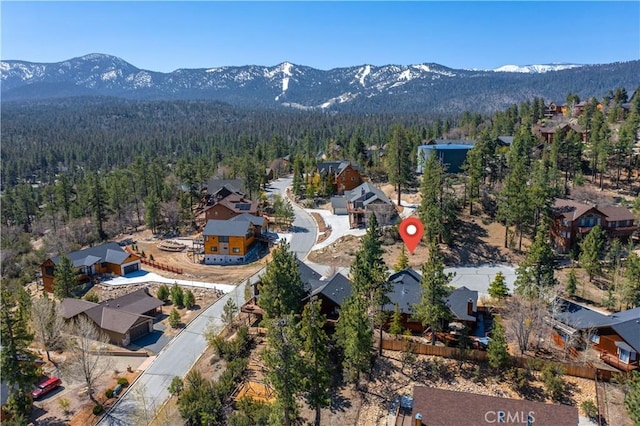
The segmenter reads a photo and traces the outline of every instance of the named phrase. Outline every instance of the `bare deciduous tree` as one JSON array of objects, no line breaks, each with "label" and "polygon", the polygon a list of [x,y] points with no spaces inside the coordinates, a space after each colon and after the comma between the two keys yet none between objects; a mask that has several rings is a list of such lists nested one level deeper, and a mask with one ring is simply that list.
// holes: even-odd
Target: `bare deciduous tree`
[{"label": "bare deciduous tree", "polygon": [[508,320],[508,326],[507,330],[510,337],[515,339],[521,354],[524,354],[531,346],[534,342],[538,345],[541,334],[544,329],[544,318],[547,313],[547,307],[543,300],[536,298],[526,298],[518,296],[512,296],[509,301],[506,307],[505,316]]},{"label": "bare deciduous tree", "polygon": [[86,384],[89,397],[95,402],[93,395],[95,384],[98,378],[109,371],[111,366],[109,358],[105,356],[106,344],[109,340],[108,336],[97,328],[92,320],[82,315],[81,314],[76,321],[71,333],[75,335],[75,339],[70,349],[71,355],[68,367],[70,374],[82,377]]},{"label": "bare deciduous tree", "polygon": [[66,342],[66,338],[63,334],[65,327],[65,323],[58,306],[54,300],[46,296],[46,295],[32,301],[31,311],[32,313],[31,318],[34,331],[34,336],[37,341],[43,345],[47,355],[47,359],[51,362],[50,351],[64,348]]}]

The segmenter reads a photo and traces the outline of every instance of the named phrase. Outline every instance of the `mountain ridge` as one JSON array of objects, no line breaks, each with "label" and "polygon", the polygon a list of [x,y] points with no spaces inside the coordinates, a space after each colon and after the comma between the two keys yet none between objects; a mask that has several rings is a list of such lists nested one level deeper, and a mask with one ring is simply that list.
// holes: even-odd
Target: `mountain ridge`
[{"label": "mountain ridge", "polygon": [[[610,90],[620,86],[632,91],[640,85],[640,61],[621,62],[593,65],[561,64],[506,66],[493,70],[474,70],[456,69],[433,63],[376,66],[370,64],[322,70],[286,61],[273,66],[252,65],[203,68],[180,68],[168,73],[141,69],[116,56],[94,53],[54,63],[43,63],[15,60],[0,61],[2,100],[28,100],[90,95],[111,96],[144,100],[207,99],[225,102],[235,105],[265,108],[296,108],[305,110],[383,112],[419,111],[440,112],[465,109],[491,111],[536,96],[548,99],[562,99],[570,92],[582,96],[603,96],[597,90]],[[466,107],[459,104],[462,98]]]}]

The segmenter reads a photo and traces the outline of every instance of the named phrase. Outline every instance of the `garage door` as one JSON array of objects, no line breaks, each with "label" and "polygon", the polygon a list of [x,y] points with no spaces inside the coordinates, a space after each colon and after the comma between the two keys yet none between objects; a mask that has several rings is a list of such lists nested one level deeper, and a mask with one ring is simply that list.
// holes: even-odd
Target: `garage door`
[{"label": "garage door", "polygon": [[136,263],[125,267],[124,270],[124,274],[126,275],[132,272],[138,271],[139,269],[139,263]]},{"label": "garage door", "polygon": [[130,329],[129,333],[130,337],[130,341],[133,341],[147,334],[149,329],[148,322],[144,322],[142,323],[137,325]]}]

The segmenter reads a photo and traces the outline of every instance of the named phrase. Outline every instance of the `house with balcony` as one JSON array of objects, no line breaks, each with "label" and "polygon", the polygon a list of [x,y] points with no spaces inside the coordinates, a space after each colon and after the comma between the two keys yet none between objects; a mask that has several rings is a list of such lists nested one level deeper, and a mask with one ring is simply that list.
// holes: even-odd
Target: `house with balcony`
[{"label": "house with balcony", "polygon": [[[141,269],[141,261],[138,255],[126,251],[117,243],[112,242],[92,247],[65,254],[72,262],[77,274],[78,283],[83,283],[91,281],[95,277],[104,274],[111,274],[123,276]],[[55,269],[59,262],[61,256],[57,256],[46,260],[41,265],[41,271],[44,288],[47,292],[52,293],[54,288],[55,273]]]},{"label": "house with balcony", "polygon": [[640,307],[611,314],[601,312],[567,299],[558,298],[552,305],[552,310],[546,321],[552,326],[563,342],[578,341],[577,337],[590,340],[591,344],[600,354],[600,359],[610,365],[624,371],[635,370],[639,368],[640,339]]},{"label": "house with balcony", "polygon": [[262,247],[270,242],[270,238],[267,234],[268,221],[263,217],[244,213],[230,219],[224,220],[208,220],[202,234],[204,264],[244,264],[256,260]]},{"label": "house with balcony", "polygon": [[324,178],[328,175],[331,179],[334,186],[335,193],[339,194],[343,194],[347,191],[352,190],[362,183],[362,178],[357,167],[346,160],[337,161],[321,162],[317,164],[317,171],[320,176]]},{"label": "house with balcony", "polygon": [[[379,225],[382,226],[391,225],[397,217],[397,212],[394,204],[381,190],[369,182],[365,182],[351,191],[346,192],[344,198],[346,202],[346,211],[349,217],[349,223],[351,228],[366,227],[372,214],[375,214]],[[342,200],[338,197],[333,197],[331,201],[334,214],[341,212]]]},{"label": "house with balcony", "polygon": [[633,215],[626,207],[615,206],[592,205],[565,199],[556,199],[552,207],[552,215],[553,219],[550,227],[551,241],[557,252],[566,253],[587,235],[595,225],[601,225],[608,238],[617,238],[624,242],[628,240],[638,228]]}]

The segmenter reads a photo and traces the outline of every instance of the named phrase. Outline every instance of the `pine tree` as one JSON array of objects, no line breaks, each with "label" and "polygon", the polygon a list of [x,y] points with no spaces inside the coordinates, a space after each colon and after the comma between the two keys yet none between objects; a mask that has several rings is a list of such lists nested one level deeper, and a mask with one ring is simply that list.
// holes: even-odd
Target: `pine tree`
[{"label": "pine tree", "polygon": [[98,238],[103,242],[107,237],[103,227],[104,223],[106,222],[109,211],[107,200],[107,196],[102,183],[100,176],[94,173],[88,176],[89,190],[88,206],[93,214],[96,222],[96,227]]},{"label": "pine tree", "polygon": [[183,308],[184,306],[184,292],[182,288],[176,283],[175,282],[173,286],[172,286],[170,291],[171,295],[171,300],[173,304],[174,305],[179,308]]},{"label": "pine tree", "polygon": [[429,248],[429,257],[422,267],[420,284],[421,290],[421,299],[417,304],[413,305],[414,313],[414,318],[420,321],[423,326],[428,326],[431,330],[431,344],[434,345],[436,340],[436,331],[442,330],[442,325],[451,318],[451,312],[446,303],[446,299],[450,292],[449,282],[453,279],[454,274],[444,272],[444,265],[441,258],[438,247],[433,241]]},{"label": "pine tree", "polygon": [[72,261],[65,254],[61,254],[58,259],[58,263],[55,267],[54,274],[54,295],[60,299],[72,297],[74,291],[78,286],[76,271]]},{"label": "pine tree", "polygon": [[277,397],[272,413],[273,421],[278,424],[289,426],[297,419],[299,408],[296,399],[302,388],[302,378],[303,364],[300,351],[302,346],[299,337],[299,331],[293,315],[288,315],[276,320],[269,321],[266,347],[262,354],[266,369],[265,375],[269,383],[276,391]]},{"label": "pine tree", "polygon": [[[462,168],[467,176],[466,188],[469,199],[469,214],[474,215],[474,202],[477,202],[480,198],[480,185],[481,185],[484,172],[483,161],[483,153],[485,145],[483,141],[479,141],[472,149],[468,151],[465,162]],[[484,137],[488,137],[488,135],[484,135]]]},{"label": "pine tree", "polygon": [[398,303],[395,303],[395,306],[389,331],[392,334],[396,337],[403,333],[403,329],[401,319],[401,314],[400,309]]},{"label": "pine tree", "polygon": [[386,165],[389,182],[396,186],[398,196],[397,203],[399,207],[401,204],[401,196],[402,188],[407,186],[411,181],[413,177],[412,166],[412,148],[406,131],[401,125],[397,125],[392,128],[387,148]]},{"label": "pine tree", "polygon": [[535,239],[523,262],[516,271],[517,276],[515,284],[515,291],[520,295],[531,298],[539,295],[540,291],[546,288],[551,288],[558,282],[555,278],[555,273],[556,263],[554,254],[549,241],[549,231],[547,223],[544,221],[538,229]]},{"label": "pine tree", "polygon": [[373,334],[370,322],[366,313],[366,303],[362,298],[352,293],[352,295],[344,301],[340,314],[340,318],[336,326],[336,335],[338,343],[342,349],[344,358],[343,361],[344,373],[347,381],[357,384],[359,382],[360,374],[369,372],[371,367],[371,354]]},{"label": "pine tree", "polygon": [[191,290],[189,289],[188,288],[184,294],[184,304],[187,309],[191,309],[195,305],[196,299],[195,301],[195,296]]},{"label": "pine tree", "polygon": [[401,247],[401,251],[399,255],[397,263],[396,264],[395,263],[393,268],[395,272],[398,272],[407,268],[408,268],[409,264],[409,260],[406,252],[404,244]]},{"label": "pine tree", "polygon": [[145,223],[148,228],[155,234],[160,223],[160,201],[155,193],[151,192],[147,197],[145,201]]},{"label": "pine tree", "polygon": [[438,161],[436,156],[432,155],[425,160],[423,171],[422,181],[420,189],[421,197],[421,202],[418,213],[424,227],[424,240],[428,244],[432,241],[441,240],[446,231],[444,226],[445,220],[441,202],[443,197],[443,188],[445,176],[443,167]]},{"label": "pine tree", "polygon": [[593,280],[594,275],[599,274],[601,270],[600,260],[603,252],[605,240],[604,232],[599,224],[592,228],[580,245],[580,249],[579,262],[580,266],[586,270],[589,276],[589,282]]},{"label": "pine tree", "polygon": [[500,318],[496,318],[491,334],[491,338],[487,350],[487,356],[490,366],[496,369],[504,367],[508,364],[510,357],[508,351],[505,328]]},{"label": "pine tree", "polygon": [[169,299],[170,291],[167,285],[166,284],[162,284],[158,289],[156,297],[160,300],[166,303]]},{"label": "pine tree", "polygon": [[[9,291],[3,285],[2,296],[2,302],[0,306],[0,337],[2,344],[0,351],[0,369],[2,373],[2,380],[9,390],[7,404],[7,411],[17,418],[29,415],[31,408],[31,393],[34,384],[38,378],[33,356],[28,349],[33,340],[33,336],[30,332],[28,324],[29,317],[28,306],[20,300],[29,300],[28,296],[24,297]],[[26,294],[20,286],[17,291],[22,295]]]},{"label": "pine tree", "polygon": [[567,294],[571,297],[572,297],[576,294],[577,288],[577,279],[576,275],[575,270],[576,269],[572,268],[568,276],[566,287]]},{"label": "pine tree", "polygon": [[272,260],[267,265],[265,272],[262,277],[262,282],[260,288],[260,296],[258,299],[259,306],[264,310],[265,318],[278,318],[291,313],[298,314],[301,310],[301,302],[305,292],[303,284],[300,277],[298,265],[295,254],[290,249],[289,243],[285,242],[275,248],[272,252]]},{"label": "pine tree", "polygon": [[169,324],[172,328],[176,328],[180,325],[181,321],[181,317],[179,312],[174,306],[170,312],[168,322],[169,320]]},{"label": "pine tree", "polygon": [[323,328],[326,318],[321,312],[321,302],[314,296],[304,308],[302,316],[300,335],[303,341],[304,360],[304,369],[303,388],[306,393],[306,400],[310,407],[315,408],[315,425],[320,426],[321,408],[329,406],[330,402],[329,386],[331,381],[331,371],[329,367],[328,348],[328,338]]},{"label": "pine tree", "polygon": [[504,274],[500,270],[494,278],[490,284],[488,290],[490,296],[496,299],[502,300],[509,295],[509,290],[507,286]]},{"label": "pine tree", "polygon": [[233,322],[238,310],[236,304],[232,298],[228,298],[223,308],[222,320],[224,324],[229,325]]}]

